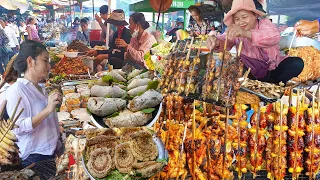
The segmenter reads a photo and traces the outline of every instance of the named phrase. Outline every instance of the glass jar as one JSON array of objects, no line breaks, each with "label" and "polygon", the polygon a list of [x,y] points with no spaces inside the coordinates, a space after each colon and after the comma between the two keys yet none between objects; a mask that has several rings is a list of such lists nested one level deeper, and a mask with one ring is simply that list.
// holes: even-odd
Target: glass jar
[{"label": "glass jar", "polygon": [[81,94],[81,99],[82,101],[81,106],[82,108],[86,108],[87,106],[88,99],[89,99],[91,94],[90,90],[84,90],[86,91],[82,91]]}]

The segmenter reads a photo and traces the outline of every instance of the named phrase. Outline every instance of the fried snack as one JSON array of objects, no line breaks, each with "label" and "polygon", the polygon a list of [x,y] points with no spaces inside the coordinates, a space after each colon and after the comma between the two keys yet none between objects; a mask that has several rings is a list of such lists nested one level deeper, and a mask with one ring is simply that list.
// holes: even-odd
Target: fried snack
[{"label": "fried snack", "polygon": [[114,165],[114,161],[110,154],[111,153],[110,149],[104,148],[98,148],[96,149],[90,153],[90,157],[88,163],[87,162],[88,171],[96,178],[102,178],[108,175]]},{"label": "fried snack", "polygon": [[68,58],[64,57],[62,60],[55,64],[52,70],[50,71],[54,74],[60,74],[58,75],[66,74],[70,74],[77,75],[86,74],[88,71],[88,67],[84,65],[82,61],[79,57],[77,58]]},{"label": "fried snack", "polygon": [[90,50],[82,41],[75,39],[77,40],[73,40],[67,47],[67,50],[71,52],[86,52]]},{"label": "fried snack", "polygon": [[294,78],[294,80],[300,82],[304,82],[308,80],[314,80],[320,77],[320,71],[319,73],[320,63],[320,51],[311,46],[307,47],[300,47],[293,49],[292,48],[289,52],[289,56],[299,57],[303,59],[304,63],[304,68],[300,75],[296,78]]},{"label": "fried snack", "polygon": [[236,103],[239,104],[259,104],[260,100],[259,97],[253,94],[246,92],[238,91],[237,94],[236,99]]}]

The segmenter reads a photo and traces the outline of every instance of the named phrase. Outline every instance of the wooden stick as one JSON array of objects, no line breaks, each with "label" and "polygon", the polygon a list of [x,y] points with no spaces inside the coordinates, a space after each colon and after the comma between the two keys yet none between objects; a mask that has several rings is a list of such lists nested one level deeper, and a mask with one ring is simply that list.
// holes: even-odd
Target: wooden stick
[{"label": "wooden stick", "polygon": [[186,44],[184,48],[183,53],[185,53],[187,49],[189,42],[186,42]]},{"label": "wooden stick", "polygon": [[24,110],[24,108],[22,108],[15,119],[14,119],[9,127],[8,129],[7,127],[7,129],[0,140],[0,144],[2,141],[10,130],[12,130],[13,127],[20,116]]},{"label": "wooden stick", "polygon": [[[280,128],[279,143],[279,147],[278,152],[281,152],[281,148],[282,132],[282,126],[283,120],[282,122],[283,114],[283,103],[284,102],[280,101]],[[278,163],[279,171],[280,171],[278,179],[281,179],[280,175],[282,174],[282,167],[280,165],[280,157],[278,157]],[[280,156],[280,155],[281,154],[277,155]]]},{"label": "wooden stick", "polygon": [[254,160],[255,164],[254,171],[254,180],[255,178],[257,173],[256,169],[257,163],[257,150],[258,142],[259,130],[260,122],[261,108],[261,104],[262,106],[261,101],[258,106],[257,113],[256,131],[255,140],[254,155]]},{"label": "wooden stick", "polygon": [[310,169],[309,179],[314,179],[314,173],[312,167],[314,160],[314,156],[313,158],[314,154],[314,130],[315,114],[315,92],[313,92],[312,105],[312,123],[311,121],[312,128],[312,142],[310,150],[311,148],[311,155],[310,153],[311,158],[311,162]]},{"label": "wooden stick", "polygon": [[242,175],[241,166],[241,162],[240,149],[241,151],[240,147],[241,135],[240,122],[242,119],[243,115],[242,108],[241,104],[239,104],[239,107],[238,107],[240,111],[241,115],[241,118],[239,118],[237,129],[238,133],[238,151],[237,155],[238,159],[238,179],[241,179]]},{"label": "wooden stick", "polygon": [[[297,97],[296,112],[295,130],[294,143],[296,151],[297,149],[297,135],[299,116],[300,118],[299,110],[300,106],[299,108],[299,98],[300,92],[298,91],[300,91],[298,88],[297,93]],[[293,179],[297,179],[296,167],[297,159],[297,152],[295,151],[294,163],[294,167],[292,177]],[[303,98],[302,101],[304,101]]]},{"label": "wooden stick", "polygon": [[241,41],[240,40],[239,47],[237,54],[237,58],[239,58],[240,57],[243,45],[243,42]]},{"label": "wooden stick", "polygon": [[195,115],[196,117],[195,112],[196,108],[195,106],[195,102],[196,102],[194,99],[193,106],[193,111],[192,126],[192,146],[191,144],[192,148],[192,174],[193,180],[195,180],[196,179],[195,174],[195,168],[196,164],[195,159],[196,158],[195,151],[196,150],[195,147],[195,130],[196,128]]},{"label": "wooden stick", "polygon": [[192,37],[191,41],[187,55],[186,60],[187,62],[189,60],[192,48],[193,43],[194,41],[194,37]]},{"label": "wooden stick", "polygon": [[11,117],[12,121],[15,117],[16,112],[19,106],[22,99],[22,98],[21,96],[18,100],[18,101]]},{"label": "wooden stick", "polygon": [[197,57],[199,57],[201,52],[201,47],[203,42],[202,38],[200,42],[200,47],[198,48]]},{"label": "wooden stick", "polygon": [[227,33],[224,45],[223,53],[221,63],[220,72],[218,82],[218,90],[216,99],[217,103],[219,101],[220,91],[221,82],[221,78],[223,71],[223,67],[225,59],[225,55],[227,50],[226,47],[227,49],[228,35]]},{"label": "wooden stick", "polygon": [[7,100],[5,100],[2,105],[0,111],[0,121],[3,120],[3,117],[5,110],[7,102]]}]

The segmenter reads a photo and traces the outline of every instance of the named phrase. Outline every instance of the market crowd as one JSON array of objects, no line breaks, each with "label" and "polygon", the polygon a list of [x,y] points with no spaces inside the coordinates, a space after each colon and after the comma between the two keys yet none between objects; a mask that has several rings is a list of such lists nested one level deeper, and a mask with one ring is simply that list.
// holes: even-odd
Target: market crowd
[{"label": "market crowd", "polygon": [[[14,131],[18,138],[20,153],[24,166],[53,157],[61,145],[59,138],[59,128],[55,109],[56,105],[61,103],[62,97],[60,93],[56,92],[48,95],[43,86],[38,83],[47,78],[50,70],[49,54],[39,35],[39,30],[52,22],[39,21],[32,17],[19,23],[11,18],[0,17],[0,72],[2,76],[9,59],[14,58],[13,67],[5,77],[7,90],[2,93],[1,100],[7,100],[7,114],[12,114],[19,97],[23,97],[21,105],[25,110],[17,121],[18,127]],[[208,35],[207,47],[219,53],[223,50],[224,43],[227,37],[227,51],[234,46],[238,47],[243,44],[241,58],[247,69],[251,69],[250,78],[275,83],[286,82],[290,79],[299,75],[304,65],[302,59],[295,57],[281,56],[279,47],[280,35],[275,25],[266,17],[266,13],[257,8],[253,0],[233,0],[231,8],[224,17],[224,23],[227,27],[226,32],[216,33],[213,23],[203,18],[197,5],[190,6],[191,22],[188,28],[184,29],[184,19],[179,16],[176,20],[176,27],[167,33],[175,39],[182,40],[192,36],[196,37]],[[118,8],[108,15],[108,6],[104,5],[100,9],[100,15],[96,14],[95,19],[99,24],[102,30],[100,40],[104,41],[106,36],[110,36],[109,49],[104,51],[90,50],[86,55],[95,56],[95,66],[102,71],[107,63],[113,65],[115,69],[130,65],[138,69],[148,69],[144,57],[159,39],[157,32],[149,32],[150,25],[143,13],[134,13],[130,15],[129,22],[125,20],[125,12]],[[75,18],[71,28],[66,37],[60,37],[70,42],[75,39],[82,40],[87,46],[92,45],[90,39],[89,18]],[[299,35],[303,35],[319,31],[319,19],[313,22],[299,21],[296,27]],[[110,31],[106,32],[108,22],[111,26]],[[24,74],[23,78],[18,78],[18,74]]]}]

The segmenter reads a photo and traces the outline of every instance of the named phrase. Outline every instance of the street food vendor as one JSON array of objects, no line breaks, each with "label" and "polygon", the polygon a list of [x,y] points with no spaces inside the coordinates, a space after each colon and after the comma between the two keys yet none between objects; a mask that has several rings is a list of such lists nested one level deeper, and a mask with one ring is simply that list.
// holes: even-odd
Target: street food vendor
[{"label": "street food vendor", "polygon": [[320,32],[320,18],[317,18],[319,19],[313,21],[301,20],[296,23],[295,27],[297,31],[297,34],[302,36],[305,35],[309,35],[314,34]]},{"label": "street food vendor", "polygon": [[45,46],[38,42],[30,40],[27,40],[21,44],[21,48],[17,57],[14,63],[14,69],[20,73],[24,73],[24,78],[18,78],[16,82],[8,88],[5,94],[5,98],[7,101],[7,105],[6,109],[10,117],[11,116],[20,97],[23,97],[17,111],[18,112],[23,108],[25,109],[15,124],[19,127],[13,130],[18,140],[17,144],[20,152],[19,156],[23,160],[22,165],[25,167],[35,162],[51,159],[55,158],[55,150],[62,146],[59,140],[59,126],[56,111],[55,113],[56,106],[61,102],[62,98],[61,94],[57,92],[54,92],[48,95],[44,86],[39,85],[39,81],[48,78],[50,67],[49,58],[49,54]]},{"label": "street food vendor", "polygon": [[106,21],[106,23],[109,23],[114,25],[117,29],[116,33],[113,34],[113,38],[111,39],[110,40],[109,45],[109,49],[104,51],[102,50],[99,51],[95,50],[91,50],[88,54],[88,55],[93,56],[97,56],[95,60],[95,67],[102,63],[103,60],[108,59],[109,64],[113,65],[114,68],[118,69],[122,67],[122,61],[116,60],[118,59],[122,59],[123,61],[124,57],[125,50],[124,48],[120,48],[116,46],[115,41],[118,38],[123,39],[126,43],[130,43],[131,38],[131,34],[129,30],[125,26],[129,25],[128,24],[125,20],[125,14],[123,10],[119,9],[117,9],[112,12],[112,13]]},{"label": "street food vendor", "polygon": [[77,39],[83,42],[87,45],[90,45],[90,31],[88,27],[88,21],[90,21],[86,18],[84,18],[80,20],[81,30],[82,31],[78,31],[76,36],[76,40]]},{"label": "street food vendor", "polygon": [[[149,28],[150,24],[146,21],[145,16],[141,13],[135,13],[130,16],[129,24],[129,29],[132,35],[131,39],[130,44],[129,44],[122,39],[117,38],[115,41],[116,46],[125,49],[124,62],[123,64],[128,64],[133,66],[134,68],[139,69],[143,69],[147,68],[144,58],[144,56],[151,48],[153,44],[158,43],[153,35],[145,30]],[[117,59],[117,60],[122,61],[121,59]]]},{"label": "street food vendor", "polygon": [[192,19],[189,26],[187,30],[189,31],[190,36],[198,37],[200,35],[206,35],[210,33],[210,31],[214,30],[213,25],[213,24],[208,21],[204,20],[202,16],[201,15],[200,9],[195,5],[193,5],[188,8],[188,9],[191,15]]},{"label": "street food vendor", "polygon": [[299,75],[303,69],[304,65],[303,60],[298,57],[288,57],[280,55],[280,49],[279,45],[280,39],[280,35],[276,27],[269,19],[263,18],[266,14],[261,11],[257,10],[253,1],[254,0],[234,0],[231,9],[224,18],[224,22],[228,27],[227,31],[223,34],[218,36],[210,36],[207,44],[209,48],[221,52],[223,51],[224,43],[227,36],[228,40],[227,45],[227,50],[230,50],[235,44],[237,48],[242,40],[243,46],[241,53],[241,59],[247,68],[251,67],[251,73],[248,78],[250,78],[273,83],[277,83],[281,82],[285,83],[289,80]]}]

